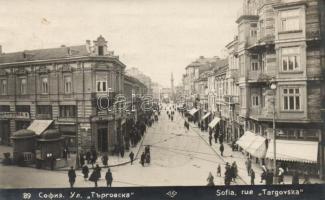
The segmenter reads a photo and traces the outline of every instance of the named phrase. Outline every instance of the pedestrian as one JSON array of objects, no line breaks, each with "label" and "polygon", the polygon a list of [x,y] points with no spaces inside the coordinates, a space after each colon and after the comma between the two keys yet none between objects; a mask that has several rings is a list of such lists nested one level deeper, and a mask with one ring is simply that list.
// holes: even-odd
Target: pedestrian
[{"label": "pedestrian", "polygon": [[209,144],[211,147],[212,143],[212,135],[209,135]]},{"label": "pedestrian", "polygon": [[265,166],[266,165],[262,165],[262,168],[261,179],[260,183],[263,183],[264,180],[266,180],[266,174],[267,170]]},{"label": "pedestrian", "polygon": [[208,182],[207,186],[215,186],[214,182],[214,178],[211,172],[209,172],[209,177],[208,175],[207,182]]},{"label": "pedestrian", "polygon": [[101,177],[101,166],[100,168],[98,164],[97,163],[95,169],[97,170],[98,174],[98,179],[102,178]]},{"label": "pedestrian", "polygon": [[219,139],[219,143],[222,144],[223,142],[223,134],[220,134]]},{"label": "pedestrian", "polygon": [[108,155],[105,153],[102,157],[102,162],[104,166],[107,166],[108,164]]},{"label": "pedestrian", "polygon": [[82,168],[82,172],[84,176],[84,179],[87,180],[89,172],[89,169],[87,165],[85,164]]},{"label": "pedestrian", "polygon": [[224,148],[224,144],[223,146],[222,142],[219,148],[221,155],[222,156],[223,156]]},{"label": "pedestrian", "polygon": [[234,139],[232,142],[231,148],[232,146],[232,151],[236,151],[235,150],[236,141]]},{"label": "pedestrian", "polygon": [[80,156],[80,164],[82,167],[85,163],[85,160],[84,153],[81,153]]},{"label": "pedestrian", "polygon": [[76,174],[74,169],[73,166],[71,166],[69,172],[68,170],[68,174],[70,186],[72,189],[75,182]]},{"label": "pedestrian", "polygon": [[236,182],[236,180],[238,173],[238,168],[236,162],[237,161],[234,161],[231,167],[232,169],[231,168],[233,182],[237,183]]},{"label": "pedestrian", "polygon": [[252,159],[248,158],[247,159],[245,162],[246,167],[248,175],[250,175],[251,168],[252,162],[251,164],[251,160]]},{"label": "pedestrian", "polygon": [[231,174],[231,168],[228,162],[227,161],[225,168],[225,175],[224,182],[226,186],[230,185],[231,181],[231,177],[232,179]]},{"label": "pedestrian", "polygon": [[299,185],[299,175],[297,171],[295,170],[293,174],[292,180],[292,184],[295,185]]},{"label": "pedestrian", "polygon": [[221,168],[220,164],[218,164],[217,171],[217,176],[221,177],[219,176],[221,176]]},{"label": "pedestrian", "polygon": [[107,187],[111,187],[112,185],[112,183],[113,179],[112,174],[110,170],[110,168],[108,168],[108,169],[105,176],[106,181],[107,185]]},{"label": "pedestrian", "polygon": [[273,183],[273,179],[274,175],[273,170],[268,170],[266,176],[266,185],[272,185]]},{"label": "pedestrian", "polygon": [[[218,135],[216,131],[214,134],[214,138],[216,145],[218,142]],[[211,130],[211,129],[210,128],[210,130]]]},{"label": "pedestrian", "polygon": [[278,171],[279,171],[278,178],[278,183],[280,184],[284,184],[284,170],[281,166]]},{"label": "pedestrian", "polygon": [[255,185],[255,173],[253,169],[251,169],[250,178],[251,176],[251,185]]},{"label": "pedestrian", "polygon": [[97,167],[96,165],[96,169],[95,167],[91,175],[90,176],[89,181],[91,181],[95,183],[95,187],[99,186],[98,185],[97,183],[100,177],[100,172],[98,168]]},{"label": "pedestrian", "polygon": [[131,161],[131,165],[133,165],[134,155],[135,154],[131,151],[129,155],[130,161]]},{"label": "pedestrian", "polygon": [[144,167],[145,157],[145,152],[143,152],[141,156],[140,162],[143,167]]}]

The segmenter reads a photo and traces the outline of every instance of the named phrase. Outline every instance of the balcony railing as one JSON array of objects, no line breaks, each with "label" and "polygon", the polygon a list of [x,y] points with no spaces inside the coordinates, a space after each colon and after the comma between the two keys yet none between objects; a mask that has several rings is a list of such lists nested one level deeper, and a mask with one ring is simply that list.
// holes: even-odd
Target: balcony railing
[{"label": "balcony railing", "polygon": [[271,77],[266,72],[262,71],[249,71],[248,74],[248,78],[249,82],[267,82],[271,80]]}]

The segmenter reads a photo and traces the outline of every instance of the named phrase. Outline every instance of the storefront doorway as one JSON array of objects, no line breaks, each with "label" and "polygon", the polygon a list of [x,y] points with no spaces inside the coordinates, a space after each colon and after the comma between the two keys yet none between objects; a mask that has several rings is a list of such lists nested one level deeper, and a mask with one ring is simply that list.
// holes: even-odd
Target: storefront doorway
[{"label": "storefront doorway", "polygon": [[99,129],[98,130],[98,151],[103,152],[108,152],[108,129],[106,128],[101,128]]}]

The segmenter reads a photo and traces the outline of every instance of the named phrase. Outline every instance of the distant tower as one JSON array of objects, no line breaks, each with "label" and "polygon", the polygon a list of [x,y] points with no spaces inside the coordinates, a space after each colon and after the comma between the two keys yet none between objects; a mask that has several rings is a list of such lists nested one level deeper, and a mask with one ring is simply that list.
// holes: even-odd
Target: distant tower
[{"label": "distant tower", "polygon": [[174,102],[175,101],[174,96],[175,98],[174,84],[173,72],[172,74],[171,72],[171,98]]}]

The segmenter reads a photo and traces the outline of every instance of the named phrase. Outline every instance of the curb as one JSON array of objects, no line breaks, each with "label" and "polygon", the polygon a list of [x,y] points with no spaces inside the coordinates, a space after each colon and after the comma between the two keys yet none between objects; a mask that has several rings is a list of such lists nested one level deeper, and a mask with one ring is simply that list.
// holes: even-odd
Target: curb
[{"label": "curb", "polygon": [[[147,132],[148,129],[147,129],[142,138],[139,144],[139,148],[138,149],[134,160],[132,161],[135,161],[139,159],[137,158],[139,154],[141,147],[145,138],[148,133]],[[101,168],[105,168],[116,167],[126,165],[132,162],[130,161],[126,161],[128,162],[124,162],[112,165],[104,166],[100,166]],[[67,171],[70,169],[55,169],[57,170],[52,170],[55,171]],[[89,169],[94,169],[94,167],[89,167]],[[78,169],[76,170],[80,170],[82,169]]]}]

